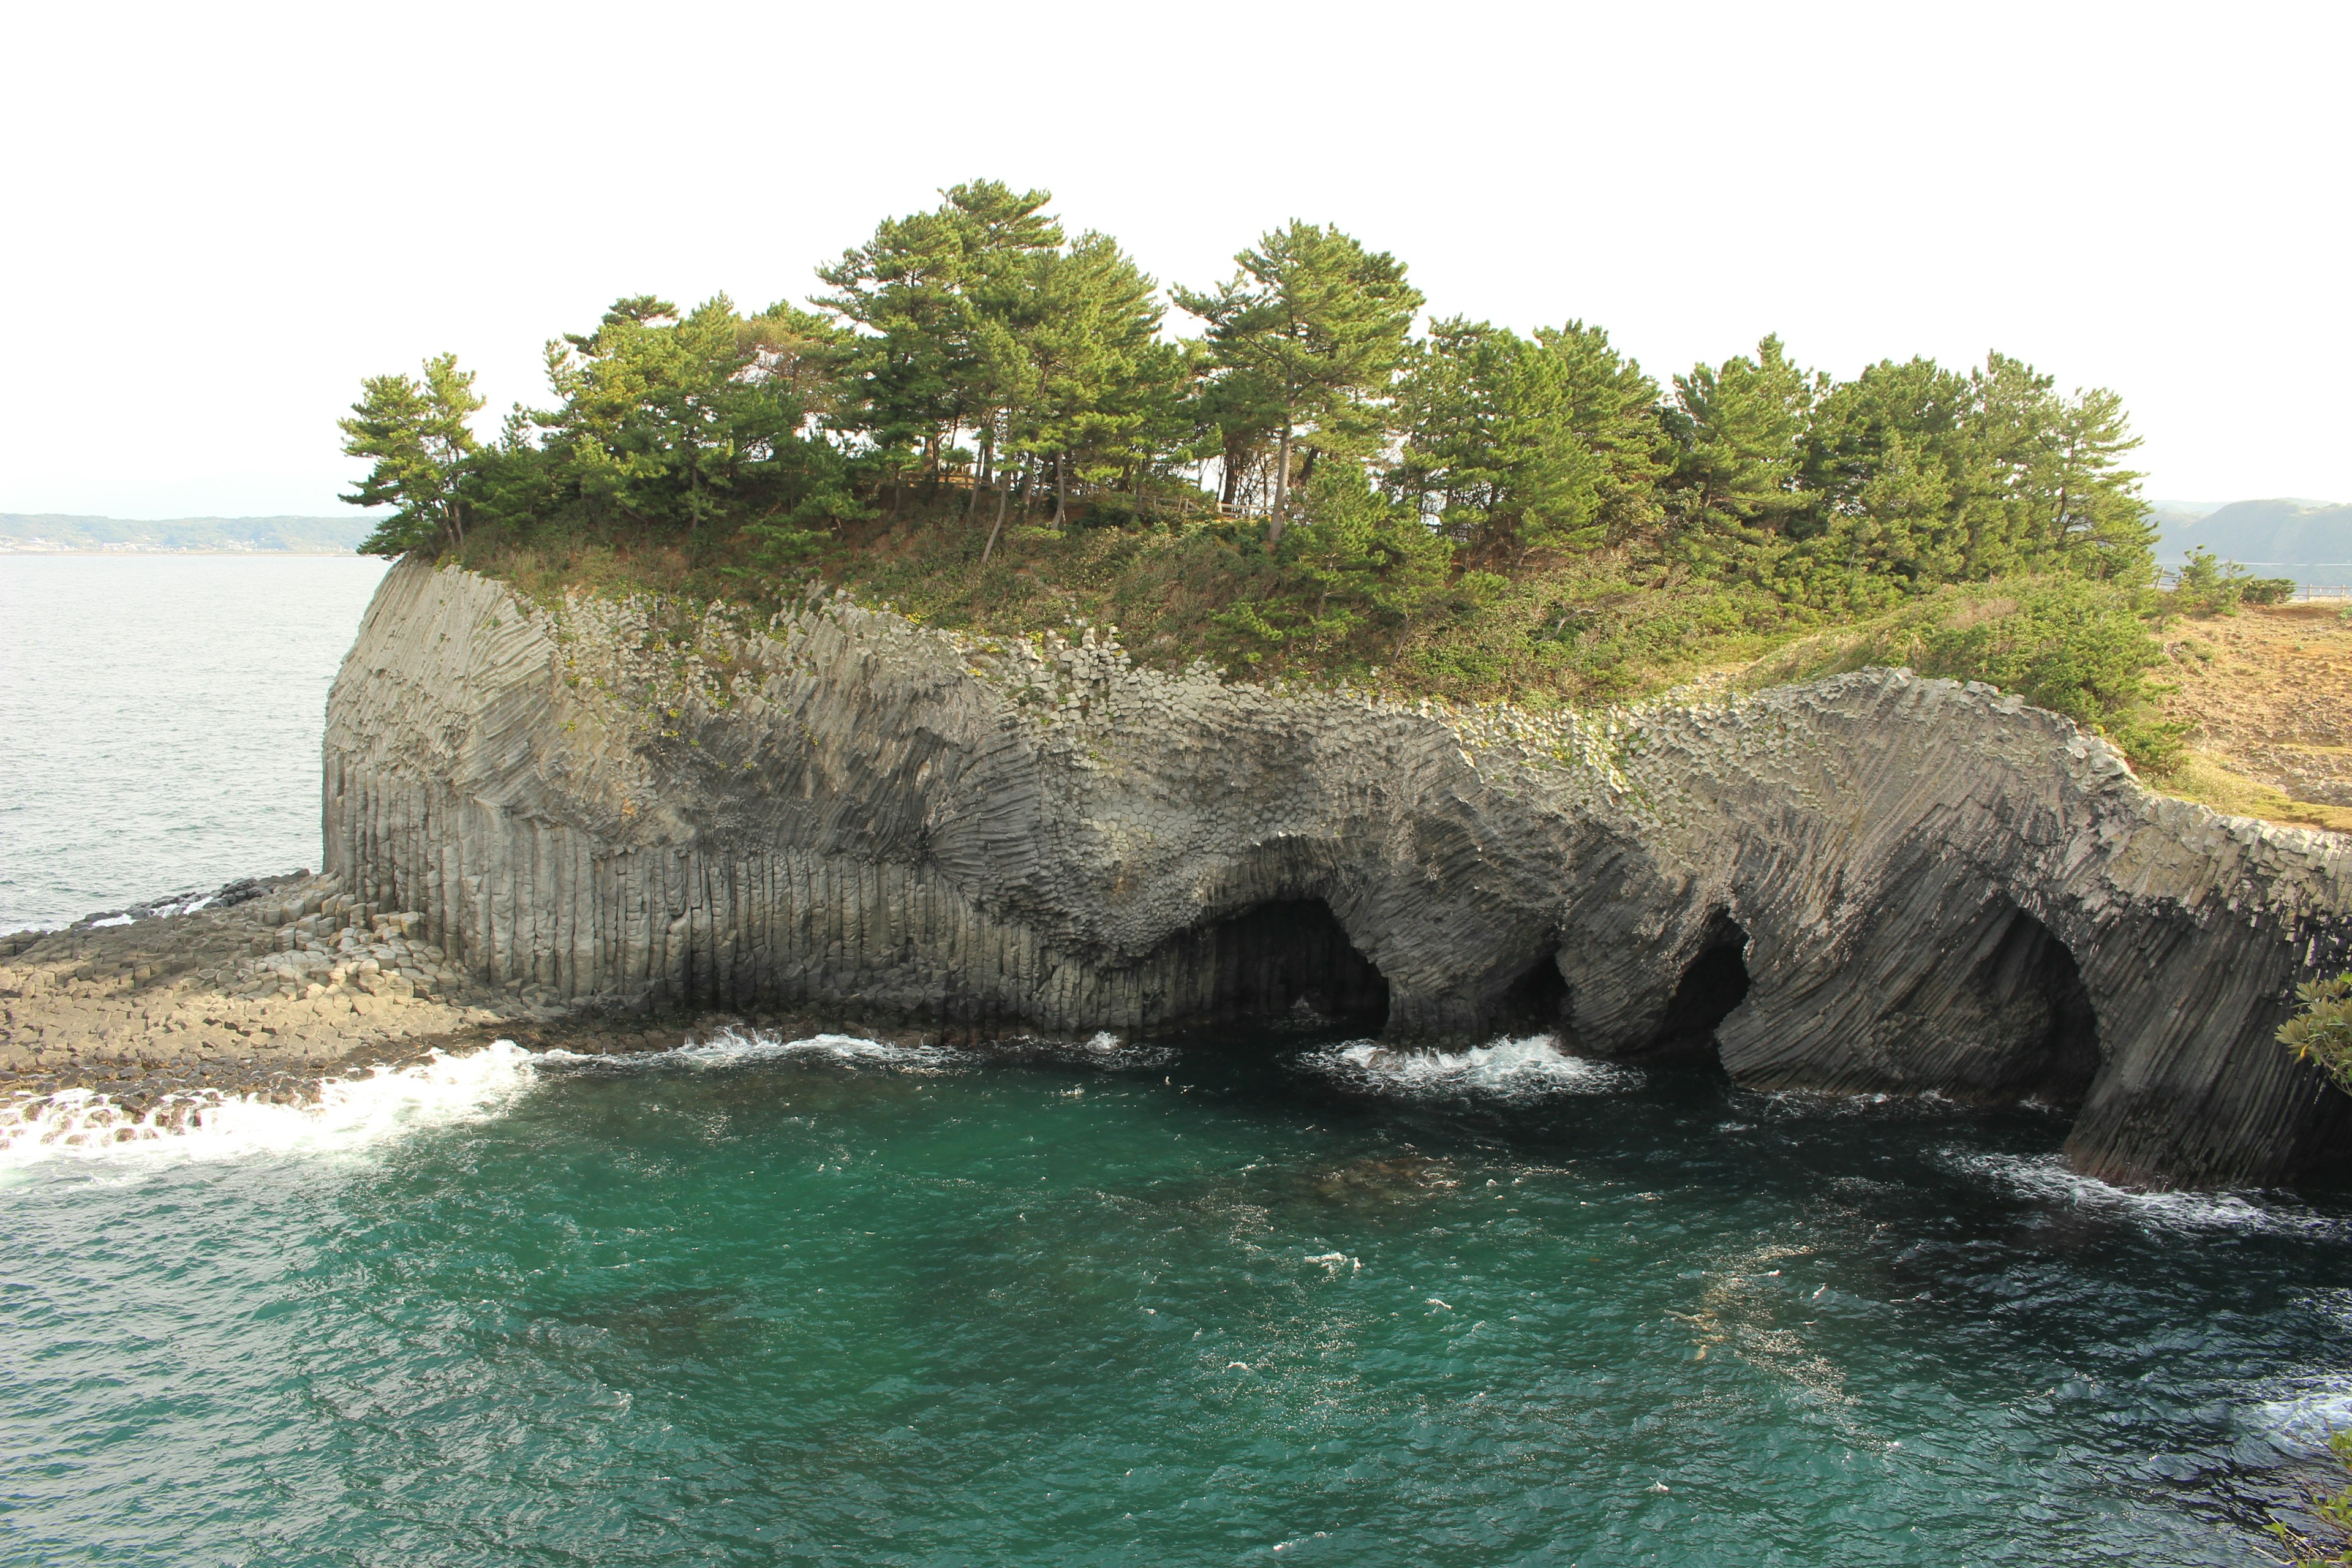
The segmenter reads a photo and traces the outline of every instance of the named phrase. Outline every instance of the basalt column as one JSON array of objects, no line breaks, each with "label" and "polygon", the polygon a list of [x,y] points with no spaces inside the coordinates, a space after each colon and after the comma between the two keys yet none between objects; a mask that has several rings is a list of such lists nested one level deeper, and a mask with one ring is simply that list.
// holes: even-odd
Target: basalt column
[{"label": "basalt column", "polygon": [[2348,1101],[2273,1043],[2296,980],[2352,963],[2352,858],[2342,837],[2240,820],[2149,795],[2106,744],[1997,692],[1881,669],[1727,700],[1581,716],[1446,710],[1346,690],[1294,692],[1138,668],[1104,637],[961,639],[818,594],[772,618],[648,599],[532,605],[482,577],[408,562],[388,573],[331,696],[325,746],[327,861],[372,903],[423,910],[431,937],[479,976],[548,999],[678,1007],[775,1005],[994,1029],[1151,1031],[1298,1013],[1407,1043],[1544,1027],[1577,1051],[1630,1058],[1713,1049],[1742,1082],[2081,1105],[2068,1152],[2083,1170],[2143,1182],[2272,1182],[2315,1166],[2343,1147]]}]

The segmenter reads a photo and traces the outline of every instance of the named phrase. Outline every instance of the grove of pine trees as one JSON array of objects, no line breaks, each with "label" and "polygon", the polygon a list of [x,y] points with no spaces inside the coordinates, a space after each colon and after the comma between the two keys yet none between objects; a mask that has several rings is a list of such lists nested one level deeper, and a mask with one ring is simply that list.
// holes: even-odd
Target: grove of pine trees
[{"label": "grove of pine trees", "polygon": [[[1424,302],[1400,262],[1333,228],[1295,221],[1242,251],[1227,281],[1163,292],[1108,236],[1067,233],[1039,192],[978,181],[948,190],[937,209],[890,220],[820,272],[813,310],[786,303],[745,315],[724,294],[688,310],[646,295],[618,300],[596,328],[548,344],[551,408],[513,411],[498,440],[477,442],[471,376],[445,354],[415,376],[374,376],[343,426],[346,452],[375,464],[351,500],[394,509],[368,545],[379,553],[449,551],[480,525],[574,526],[758,539],[781,571],[844,523],[950,503],[992,551],[1008,517],[1137,526],[1235,514],[1257,520],[1266,551],[1337,509],[1360,521],[1370,491],[1422,573],[1435,547],[1448,570],[1512,574],[1529,563],[1641,539],[1697,573],[1746,580],[1822,608],[1864,609],[1944,583],[2048,570],[2120,581],[2148,572],[2151,535],[2125,458],[2135,443],[2113,393],[2063,395],[2027,364],[1995,353],[1970,370],[1886,360],[1842,383],[1795,364],[1778,340],[1659,384],[1581,321],[1521,333],[1455,316],[1412,331]],[[1202,326],[1194,337],[1168,335],[1170,300]]]},{"label": "grove of pine trees", "polygon": [[[1223,282],[1165,290],[1107,235],[1067,232],[1044,193],[984,181],[952,187],[933,210],[890,219],[818,273],[814,297],[746,314],[722,293],[689,309],[648,295],[619,299],[593,328],[546,345],[550,407],[513,410],[487,443],[470,426],[482,401],[451,354],[410,375],[373,376],[342,426],[345,452],[373,466],[348,500],[389,510],[365,548],[479,561],[502,542],[541,549],[572,542],[708,563],[752,598],[923,550],[951,566],[973,624],[988,619],[983,580],[1008,591],[1007,556],[1078,537],[1160,541],[1159,575],[1124,587],[1126,608],[1233,667],[1409,672],[1431,692],[1559,700],[1633,690],[1692,648],[1877,616],[1875,656],[1947,673],[1997,677],[2159,759],[2172,742],[2146,721],[2152,542],[2123,407],[2110,391],[2064,395],[2027,363],[1994,352],[1976,367],[1884,360],[1843,382],[1796,363],[1778,339],[1659,382],[1584,321],[1522,332],[1459,316],[1430,318],[1402,262],[1335,228],[1295,220],[1239,252]],[[1936,622],[1937,595],[1984,584],[2021,585],[1993,618],[1961,627]]]}]

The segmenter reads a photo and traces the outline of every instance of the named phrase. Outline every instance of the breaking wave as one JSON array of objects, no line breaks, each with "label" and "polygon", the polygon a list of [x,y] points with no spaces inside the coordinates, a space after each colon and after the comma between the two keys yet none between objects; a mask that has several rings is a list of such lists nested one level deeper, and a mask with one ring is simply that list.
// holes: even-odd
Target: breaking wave
[{"label": "breaking wave", "polygon": [[762,1061],[797,1059],[907,1070],[938,1070],[950,1064],[955,1054],[938,1047],[900,1046],[838,1034],[788,1039],[767,1032],[727,1030],[666,1050],[601,1056],[554,1049],[534,1054],[506,1039],[458,1056],[434,1049],[423,1062],[320,1080],[315,1099],[289,1104],[261,1096],[211,1089],[173,1092],[136,1111],[101,1091],[76,1088],[0,1101],[0,1169],[60,1159],[179,1158],[217,1160],[264,1155],[355,1152],[408,1132],[488,1119],[501,1113],[537,1084],[547,1070],[707,1069]]},{"label": "breaking wave", "polygon": [[1641,1075],[1629,1068],[1563,1054],[1552,1036],[1540,1034],[1520,1038],[1506,1038],[1456,1052],[1401,1050],[1365,1041],[1349,1042],[1312,1052],[1301,1058],[1301,1067],[1357,1089],[1414,1098],[1474,1098],[1511,1101],[1569,1094],[1593,1094],[1617,1091],[1638,1083]]},{"label": "breaking wave", "polygon": [[534,1061],[572,1069],[634,1071],[684,1068],[706,1070],[763,1062],[793,1059],[858,1067],[880,1067],[906,1070],[940,1070],[957,1064],[960,1054],[942,1047],[896,1044],[832,1033],[792,1038],[769,1030],[740,1030],[730,1026],[669,1049],[604,1055],[581,1053],[557,1048],[536,1054]]},{"label": "breaking wave", "polygon": [[0,1107],[0,1165],[22,1165],[50,1159],[168,1156],[200,1159],[229,1159],[257,1154],[352,1152],[412,1131],[472,1121],[496,1114],[530,1087],[536,1077],[532,1056],[510,1041],[503,1040],[457,1057],[435,1049],[425,1061],[402,1068],[378,1067],[366,1075],[322,1079],[315,1100],[288,1105],[251,1094],[201,1090],[170,1093],[136,1113],[103,1092],[70,1089],[45,1095],[21,1095]]},{"label": "breaking wave", "polygon": [[2134,1191],[2070,1170],[2062,1155],[1993,1154],[1946,1150],[1942,1157],[1950,1167],[1994,1183],[2023,1196],[2087,1211],[2105,1213],[2154,1227],[2186,1230],[2231,1230],[2319,1237],[2342,1237],[2352,1233],[2346,1220],[2263,1194],[2221,1191]]}]

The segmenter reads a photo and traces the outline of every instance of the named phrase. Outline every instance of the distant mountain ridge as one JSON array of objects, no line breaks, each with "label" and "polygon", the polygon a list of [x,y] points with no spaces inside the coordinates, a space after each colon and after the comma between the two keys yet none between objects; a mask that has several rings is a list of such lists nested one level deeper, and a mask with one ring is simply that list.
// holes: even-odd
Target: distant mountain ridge
[{"label": "distant mountain ridge", "polygon": [[50,552],[352,553],[374,528],[375,519],[364,515],[201,518],[142,521],[67,514],[0,514],[0,553]]},{"label": "distant mountain ridge", "polygon": [[2158,560],[2175,564],[2200,546],[2221,559],[2236,562],[2266,575],[2288,577],[2304,584],[2352,584],[2352,505],[2289,498],[2233,501],[2193,517],[2182,503],[2153,503],[2152,517],[2159,528]]}]

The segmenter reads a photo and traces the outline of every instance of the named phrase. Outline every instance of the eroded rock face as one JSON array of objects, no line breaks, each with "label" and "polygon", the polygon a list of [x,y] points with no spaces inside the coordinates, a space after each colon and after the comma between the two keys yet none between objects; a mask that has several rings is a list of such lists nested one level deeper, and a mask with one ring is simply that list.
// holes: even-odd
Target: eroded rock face
[{"label": "eroded rock face", "polygon": [[830,600],[763,626],[665,621],[665,605],[578,599],[550,612],[471,574],[404,563],[387,575],[331,695],[325,746],[328,864],[371,902],[426,912],[430,936],[487,983],[539,984],[571,998],[668,1006],[809,1006],[971,1029],[1158,1031],[1307,1005],[1414,1040],[1542,1024],[1584,1052],[1621,1058],[1717,1041],[1726,1068],[1748,1084],[2080,1102],[2070,1153],[2080,1169],[2114,1179],[2184,1184],[2279,1180],[2335,1156],[2352,1105],[2273,1042],[2296,979],[2345,960],[2352,928],[2352,843],[2152,796],[2105,743],[1992,690],[1878,670],[1712,704],[1562,719],[1411,708],[1343,691],[1295,694],[1137,670],[1106,640],[971,643]]}]

